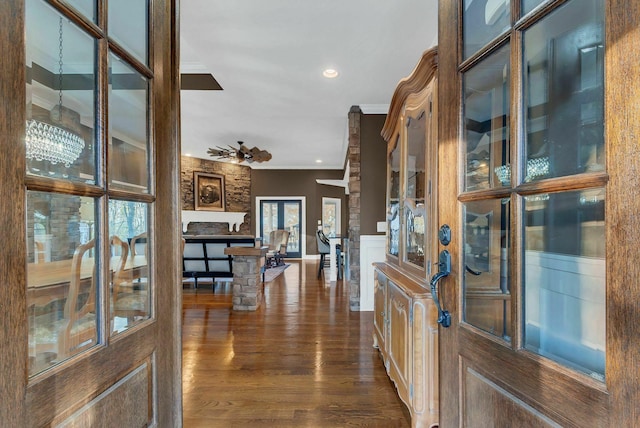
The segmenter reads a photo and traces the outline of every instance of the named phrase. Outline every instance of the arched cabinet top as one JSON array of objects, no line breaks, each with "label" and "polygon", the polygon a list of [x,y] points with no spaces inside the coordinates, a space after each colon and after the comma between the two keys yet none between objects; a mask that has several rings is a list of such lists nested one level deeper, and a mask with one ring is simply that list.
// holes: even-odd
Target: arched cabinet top
[{"label": "arched cabinet top", "polygon": [[438,58],[436,46],[424,52],[419,62],[410,75],[399,82],[393,95],[391,101],[390,106],[381,134],[388,143],[393,135],[407,98],[411,95],[421,91],[429,84],[434,77],[437,70],[437,64]]}]

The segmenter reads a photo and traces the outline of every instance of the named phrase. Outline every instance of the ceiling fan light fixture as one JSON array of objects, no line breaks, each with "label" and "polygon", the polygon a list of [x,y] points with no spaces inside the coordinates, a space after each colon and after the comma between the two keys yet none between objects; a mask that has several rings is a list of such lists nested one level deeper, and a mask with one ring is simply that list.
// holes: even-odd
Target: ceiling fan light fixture
[{"label": "ceiling fan light fixture", "polygon": [[228,160],[234,163],[240,163],[244,161],[251,163],[255,161],[260,163],[265,161],[269,161],[273,156],[268,152],[254,147],[250,149],[244,145],[243,141],[238,141],[239,147],[238,149],[231,146],[228,148],[217,147],[208,149],[207,152],[210,156]]}]

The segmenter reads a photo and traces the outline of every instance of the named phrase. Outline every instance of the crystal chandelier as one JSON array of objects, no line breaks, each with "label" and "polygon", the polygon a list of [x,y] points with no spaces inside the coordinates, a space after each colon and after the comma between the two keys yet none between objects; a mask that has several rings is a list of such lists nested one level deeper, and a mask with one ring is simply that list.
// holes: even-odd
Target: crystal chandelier
[{"label": "crystal chandelier", "polygon": [[[68,167],[76,161],[85,146],[84,140],[81,136],[60,127],[33,119],[26,120],[26,135],[25,139],[26,147],[26,158],[39,161],[46,160],[53,164],[61,163]],[[63,45],[62,30],[63,22],[61,17],[59,23],[59,92],[58,119],[61,123],[63,110],[62,101],[62,93],[63,63],[62,56]]]},{"label": "crystal chandelier", "polygon": [[41,122],[31,119],[26,121],[26,155],[28,159],[34,159],[38,161],[46,160],[53,164],[62,163],[67,167],[77,160],[85,145],[84,141],[80,136],[56,126]]}]

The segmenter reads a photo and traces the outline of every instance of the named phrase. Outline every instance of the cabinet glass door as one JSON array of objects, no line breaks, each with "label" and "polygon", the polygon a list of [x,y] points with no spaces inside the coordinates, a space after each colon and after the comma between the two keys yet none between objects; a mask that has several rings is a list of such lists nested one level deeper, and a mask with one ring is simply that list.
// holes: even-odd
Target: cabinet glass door
[{"label": "cabinet glass door", "polygon": [[392,150],[388,153],[388,204],[387,219],[388,241],[387,248],[388,254],[397,257],[399,253],[400,237],[400,165],[401,161],[400,154],[401,149],[399,143],[400,137],[396,135]]},{"label": "cabinet glass door", "polygon": [[406,126],[405,185],[404,210],[404,247],[403,261],[421,268],[425,268],[425,254],[426,240],[425,229],[427,222],[426,187],[427,183],[426,176],[426,113],[423,109],[414,115],[406,118]]}]

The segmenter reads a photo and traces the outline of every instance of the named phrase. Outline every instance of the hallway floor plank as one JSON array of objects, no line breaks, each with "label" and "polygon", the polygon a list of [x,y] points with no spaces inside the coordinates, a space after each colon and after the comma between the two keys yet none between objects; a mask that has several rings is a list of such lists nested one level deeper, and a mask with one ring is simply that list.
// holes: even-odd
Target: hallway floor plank
[{"label": "hallway floor plank", "polygon": [[372,347],[372,312],[350,312],[347,286],[341,280],[332,285],[316,278],[316,263],[312,261],[290,261],[291,267],[273,281],[265,283],[265,300],[257,312],[232,312],[230,285],[216,285],[215,289],[183,290],[183,370],[184,424],[185,428],[204,427],[410,427],[408,413],[387,376],[377,350]]}]

